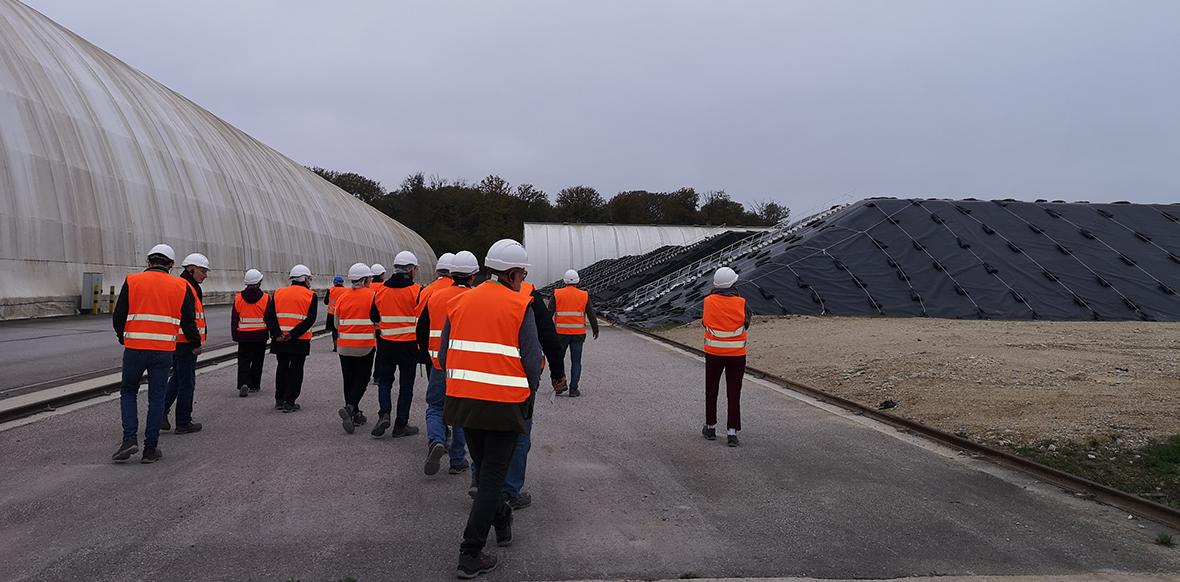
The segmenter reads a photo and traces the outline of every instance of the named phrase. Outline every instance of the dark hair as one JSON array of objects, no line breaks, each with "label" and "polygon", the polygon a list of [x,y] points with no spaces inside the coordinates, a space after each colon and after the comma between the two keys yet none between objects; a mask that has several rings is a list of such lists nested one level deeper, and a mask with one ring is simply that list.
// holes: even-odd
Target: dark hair
[{"label": "dark hair", "polygon": [[162,266],[169,267],[173,265],[174,261],[163,255],[159,254],[153,254],[148,256],[148,262],[150,266]]}]

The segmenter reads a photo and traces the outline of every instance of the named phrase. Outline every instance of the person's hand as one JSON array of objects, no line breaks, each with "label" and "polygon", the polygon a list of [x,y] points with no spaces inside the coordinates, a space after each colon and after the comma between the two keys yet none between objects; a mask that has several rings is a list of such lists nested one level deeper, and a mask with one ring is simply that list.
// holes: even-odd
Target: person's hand
[{"label": "person's hand", "polygon": [[593,331],[592,334],[594,340],[597,340],[599,336],[599,332],[597,331]]},{"label": "person's hand", "polygon": [[567,380],[563,375],[563,377],[552,380],[552,385],[555,393],[558,394],[564,393],[567,388]]},{"label": "person's hand", "polygon": [[274,340],[277,342],[288,342],[291,338],[289,332],[284,332]]},{"label": "person's hand", "polygon": [[203,349],[202,347],[198,346],[192,350],[192,352],[194,356],[198,356],[202,353]]}]

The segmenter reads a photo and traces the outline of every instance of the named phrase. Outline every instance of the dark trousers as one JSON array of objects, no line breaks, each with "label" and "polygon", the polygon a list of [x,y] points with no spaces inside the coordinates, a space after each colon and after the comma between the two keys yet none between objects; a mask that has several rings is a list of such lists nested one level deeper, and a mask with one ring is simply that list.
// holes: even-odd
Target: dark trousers
[{"label": "dark trousers", "polygon": [[485,546],[490,528],[494,526],[504,526],[510,521],[512,511],[502,492],[509,465],[516,447],[518,434],[510,431],[492,431],[470,428],[463,428],[472,460],[480,467],[477,479],[477,492],[470,511],[460,550],[461,555],[476,556]]},{"label": "dark trousers", "polygon": [[587,335],[583,334],[572,335],[558,334],[559,341],[562,351],[562,360],[564,361],[567,350],[570,354],[571,363],[569,384],[571,389],[578,389],[582,366],[582,355]]},{"label": "dark trousers", "polygon": [[145,448],[157,447],[159,433],[164,413],[164,402],[167,388],[169,368],[172,366],[173,352],[133,349],[128,348],[124,350],[122,365],[122,379],[120,394],[123,441],[138,441],[138,394],[141,380],[146,370],[148,377],[148,406],[144,439]]},{"label": "dark trousers", "polygon": [[352,405],[357,412],[359,412],[359,403],[366,391],[375,356],[375,349],[364,356],[350,356],[340,355],[344,400],[346,405]]},{"label": "dark trousers", "polygon": [[276,354],[277,366],[275,377],[275,396],[276,402],[294,404],[300,395],[304,376],[304,366],[307,355],[280,353]]},{"label": "dark trousers", "polygon": [[339,332],[337,327],[335,323],[335,314],[328,314],[326,317],[326,325],[325,329],[330,330],[334,347],[338,340]]},{"label": "dark trousers", "polygon": [[727,429],[741,430],[740,415],[740,396],[746,361],[746,356],[721,356],[706,354],[705,367],[705,390],[706,424],[714,426],[717,422],[717,404],[719,393],[720,382],[723,372],[726,380],[727,412]]},{"label": "dark trousers", "polygon": [[168,381],[164,409],[164,417],[176,404],[176,426],[186,426],[192,422],[192,414],[195,389],[195,376],[197,356],[193,354],[193,344],[187,343],[178,343],[173,354],[172,369],[172,374]]},{"label": "dark trousers", "polygon": [[411,407],[416,371],[417,346],[415,342],[397,342],[378,340],[375,361],[375,376],[377,380],[379,407],[379,415],[389,415],[393,408],[391,395],[395,372],[399,375],[399,389],[397,401],[397,413],[393,427],[398,428],[407,426]]},{"label": "dark trousers", "polygon": [[238,342],[237,363],[238,368],[237,377],[237,387],[244,385],[248,386],[250,390],[259,390],[262,376],[267,344],[263,342]]}]

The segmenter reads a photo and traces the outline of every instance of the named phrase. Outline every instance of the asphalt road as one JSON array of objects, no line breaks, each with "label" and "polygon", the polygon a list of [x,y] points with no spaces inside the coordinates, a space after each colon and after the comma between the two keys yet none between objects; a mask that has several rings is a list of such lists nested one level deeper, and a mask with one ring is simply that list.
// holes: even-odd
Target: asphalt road
[{"label": "asphalt road", "polygon": [[[698,359],[624,331],[608,328],[587,349],[582,398],[539,402],[527,483],[535,504],[517,513],[513,547],[492,550],[506,561],[490,580],[794,576],[830,578],[882,578],[941,575],[1079,575],[1091,572],[1180,572],[1180,552],[1152,544],[1160,527],[850,415],[748,381],[743,395],[743,445],[737,449],[701,439],[703,365]],[[343,434],[335,411],[341,400],[339,365],[325,341],[316,341],[310,357],[301,413],[282,414],[272,410],[273,360],[269,359],[265,392],[243,400],[236,396],[233,365],[199,375],[196,417],[207,429],[199,434],[162,436],[163,463],[115,465],[108,461],[119,440],[118,404],[112,400],[0,431],[0,580],[338,580],[346,576],[369,580],[451,580],[467,509],[467,476],[423,476],[424,435],[395,440]],[[423,384],[420,380],[412,418],[421,425]],[[371,387],[361,407],[375,417],[377,399]]]},{"label": "asphalt road", "polygon": [[[89,375],[113,371],[121,365],[122,346],[117,343],[109,314],[8,321],[0,322],[0,371],[0,399],[81,379]],[[210,348],[230,344],[230,305],[215,305],[206,307],[207,335]],[[325,310],[321,304],[319,321],[323,322]]]}]

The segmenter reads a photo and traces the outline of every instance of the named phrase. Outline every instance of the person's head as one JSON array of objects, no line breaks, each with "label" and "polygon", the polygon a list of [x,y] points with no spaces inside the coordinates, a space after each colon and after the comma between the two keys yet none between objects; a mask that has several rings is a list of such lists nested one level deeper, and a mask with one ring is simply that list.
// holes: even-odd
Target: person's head
[{"label": "person's head", "polygon": [[457,254],[448,252],[439,257],[436,264],[436,274],[441,277],[450,275],[451,267],[454,258]]},{"label": "person's head", "polygon": [[580,281],[580,276],[576,270],[571,269],[567,270],[563,277],[563,282],[568,286],[576,286]]},{"label": "person's head", "polygon": [[375,263],[369,267],[370,273],[370,281],[381,281],[383,276],[386,272],[385,267],[379,263]]},{"label": "person's head", "polygon": [[309,286],[312,278],[312,274],[309,268],[302,264],[298,264],[293,266],[289,274],[289,282],[294,285]]},{"label": "person's head", "polygon": [[259,287],[263,279],[263,274],[259,271],[255,269],[250,269],[245,272],[243,280],[245,285],[248,287]]},{"label": "person's head", "polygon": [[355,263],[349,268],[348,277],[349,284],[353,288],[360,288],[365,286],[369,283],[372,272],[370,267],[363,263]]},{"label": "person's head", "polygon": [[715,271],[713,279],[714,287],[720,289],[728,289],[733,287],[737,282],[739,278],[738,274],[730,267],[721,267]]},{"label": "person's head", "polygon": [[182,263],[183,268],[196,283],[201,283],[207,278],[210,267],[209,261],[204,255],[197,253],[192,253],[186,257]]},{"label": "person's head", "polygon": [[518,242],[511,239],[501,239],[491,246],[485,258],[485,265],[497,279],[515,291],[519,291],[523,282],[527,276],[528,259],[526,249]]},{"label": "person's head", "polygon": [[345,277],[338,275],[334,277],[333,282],[334,286],[339,287],[344,287]]},{"label": "person's head", "polygon": [[396,256],[394,262],[394,272],[400,274],[408,275],[411,280],[417,275],[418,269],[418,259],[411,251],[401,251]]},{"label": "person's head", "polygon": [[480,266],[476,257],[473,253],[465,250],[455,254],[450,260],[449,266],[450,276],[455,282],[470,286],[473,282],[475,275],[480,271]]},{"label": "person's head", "polygon": [[157,244],[149,250],[147,257],[147,264],[149,267],[162,268],[169,271],[175,264],[175,253],[171,246],[164,244]]}]

